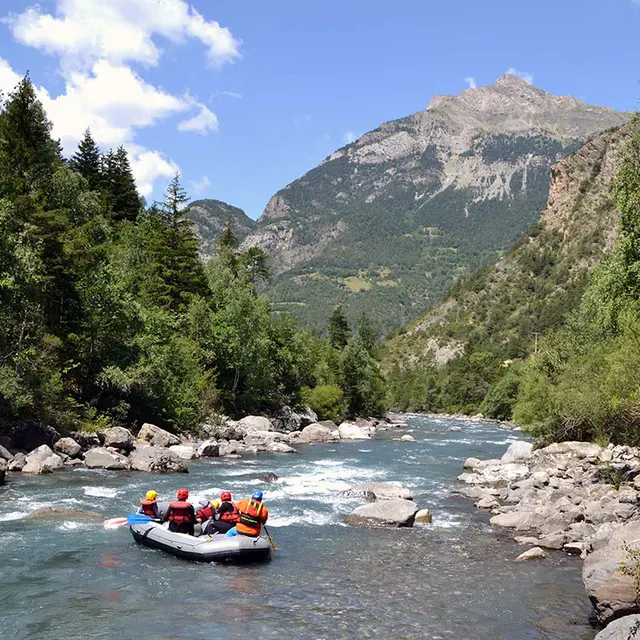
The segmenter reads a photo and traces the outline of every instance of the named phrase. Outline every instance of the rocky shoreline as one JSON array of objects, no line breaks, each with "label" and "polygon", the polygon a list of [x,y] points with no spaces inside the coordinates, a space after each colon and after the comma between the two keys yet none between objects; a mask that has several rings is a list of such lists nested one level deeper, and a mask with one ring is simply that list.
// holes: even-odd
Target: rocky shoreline
[{"label": "rocky shoreline", "polygon": [[557,443],[534,451],[532,443],[519,441],[511,444],[501,459],[481,461],[472,457],[465,462],[465,472],[457,478],[467,485],[460,493],[474,500],[476,507],[491,511],[491,525],[513,532],[515,541],[530,548],[516,560],[531,560],[544,558],[547,552],[560,551],[580,556],[584,560],[582,575],[585,588],[599,622],[604,627],[595,640],[619,640],[640,637],[640,565],[629,549],[640,549],[640,448],[608,445],[605,449],[594,443],[574,442]]}]

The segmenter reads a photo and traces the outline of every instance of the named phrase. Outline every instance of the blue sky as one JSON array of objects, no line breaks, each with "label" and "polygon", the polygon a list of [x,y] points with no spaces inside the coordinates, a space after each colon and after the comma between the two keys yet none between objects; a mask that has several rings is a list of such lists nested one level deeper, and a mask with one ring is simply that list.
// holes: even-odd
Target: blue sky
[{"label": "blue sky", "polygon": [[7,91],[28,68],[67,150],[72,148],[81,131],[89,124],[103,147],[124,143],[130,150],[139,185],[149,199],[159,197],[171,173],[179,168],[191,197],[215,197],[244,208],[253,218],[259,216],[270,196],[352,138],[385,122],[423,109],[435,94],[461,92],[472,80],[479,86],[491,83],[510,68],[531,76],[535,85],[556,94],[570,94],[589,102],[624,110],[636,110],[640,96],[640,2],[624,0],[539,0],[535,4],[501,0],[395,0],[252,1],[224,0],[45,0],[36,5],[18,0],[2,0],[0,12],[0,89]]}]

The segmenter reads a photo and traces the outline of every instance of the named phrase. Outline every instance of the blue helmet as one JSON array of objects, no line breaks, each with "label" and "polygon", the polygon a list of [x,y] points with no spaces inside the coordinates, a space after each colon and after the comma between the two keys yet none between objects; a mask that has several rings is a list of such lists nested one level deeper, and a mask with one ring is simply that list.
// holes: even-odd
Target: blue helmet
[{"label": "blue helmet", "polygon": [[258,501],[262,501],[263,497],[263,492],[260,490],[255,490],[252,495],[252,499]]}]

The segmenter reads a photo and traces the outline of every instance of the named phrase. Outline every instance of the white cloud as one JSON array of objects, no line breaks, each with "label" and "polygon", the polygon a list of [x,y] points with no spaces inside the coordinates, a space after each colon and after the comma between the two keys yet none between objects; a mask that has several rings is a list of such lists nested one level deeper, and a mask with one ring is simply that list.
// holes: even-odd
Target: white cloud
[{"label": "white cloud", "polygon": [[21,78],[17,73],[15,73],[7,61],[0,57],[0,92],[2,92],[6,95],[16,87]]},{"label": "white cloud", "polygon": [[204,176],[198,180],[190,181],[189,185],[193,196],[199,196],[210,187],[212,183],[207,176]]},{"label": "white cloud", "polygon": [[225,97],[230,97],[236,99],[243,99],[243,95],[237,92],[231,91],[220,91],[218,95]]},{"label": "white cloud", "polygon": [[474,77],[473,76],[469,76],[465,78],[465,81],[470,89],[476,89],[477,87],[476,81]]},{"label": "white cloud", "polygon": [[205,106],[201,104],[199,104],[200,113],[192,117],[192,118],[181,121],[178,126],[178,130],[182,132],[191,132],[203,135],[218,129],[218,119],[215,113],[214,113]]},{"label": "white cloud", "polygon": [[351,131],[347,131],[343,136],[343,141],[348,144],[352,143],[356,141],[358,137],[355,133]]},{"label": "white cloud", "polygon": [[178,165],[158,151],[149,150],[131,143],[127,148],[130,156],[131,166],[139,191],[144,197],[148,197],[152,194],[155,181],[162,177],[168,183],[179,170]]},{"label": "white cloud", "polygon": [[531,85],[533,84],[533,75],[527,72],[520,71],[512,67],[505,72],[508,74],[514,75],[521,78],[526,82]]},{"label": "white cloud", "polygon": [[205,45],[209,62],[218,65],[239,57],[239,43],[228,30],[215,21],[208,21],[184,0],[111,0],[100,2],[93,0],[56,0],[56,15],[45,13],[36,5],[19,14],[10,14],[5,20],[9,25],[15,38],[23,44],[41,49],[52,55],[60,56],[63,69],[89,68],[96,60],[105,59],[116,64],[134,61],[154,66],[158,64],[162,52],[153,40],[153,36],[160,36],[179,44],[190,38],[195,38]]}]

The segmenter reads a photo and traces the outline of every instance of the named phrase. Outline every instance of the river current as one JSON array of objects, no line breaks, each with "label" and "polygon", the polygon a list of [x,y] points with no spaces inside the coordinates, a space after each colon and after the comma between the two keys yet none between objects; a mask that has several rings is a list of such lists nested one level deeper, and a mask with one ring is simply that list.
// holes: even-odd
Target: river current
[{"label": "river current", "polygon": [[[411,638],[433,640],[591,640],[595,634],[586,623],[590,608],[580,580],[581,562],[557,552],[542,562],[518,563],[512,561],[523,549],[488,525],[488,516],[455,493],[465,457],[498,458],[518,435],[492,424],[417,417],[408,418],[416,443],[394,441],[397,431],[383,432],[370,441],[300,447],[298,455],[263,455],[236,460],[192,461],[189,475],[153,475],[80,469],[38,477],[12,475],[8,485],[0,489],[0,638],[15,640],[146,640],[255,639]],[[190,563],[135,544],[127,528],[105,532],[100,520],[77,518],[52,520],[24,519],[29,512],[48,505],[102,512],[106,519],[127,514],[146,490],[154,487],[163,499],[171,497],[179,486],[188,486],[193,499],[218,496],[221,489],[230,489],[239,500],[255,487],[263,489],[270,512],[270,531],[278,547],[270,563],[240,567]],[[418,506],[429,508],[435,516],[432,526],[401,530],[369,530],[346,527],[343,519],[360,501],[341,495],[356,482],[395,480],[411,488]],[[278,474],[278,482],[266,486],[255,478],[266,471]]]}]

